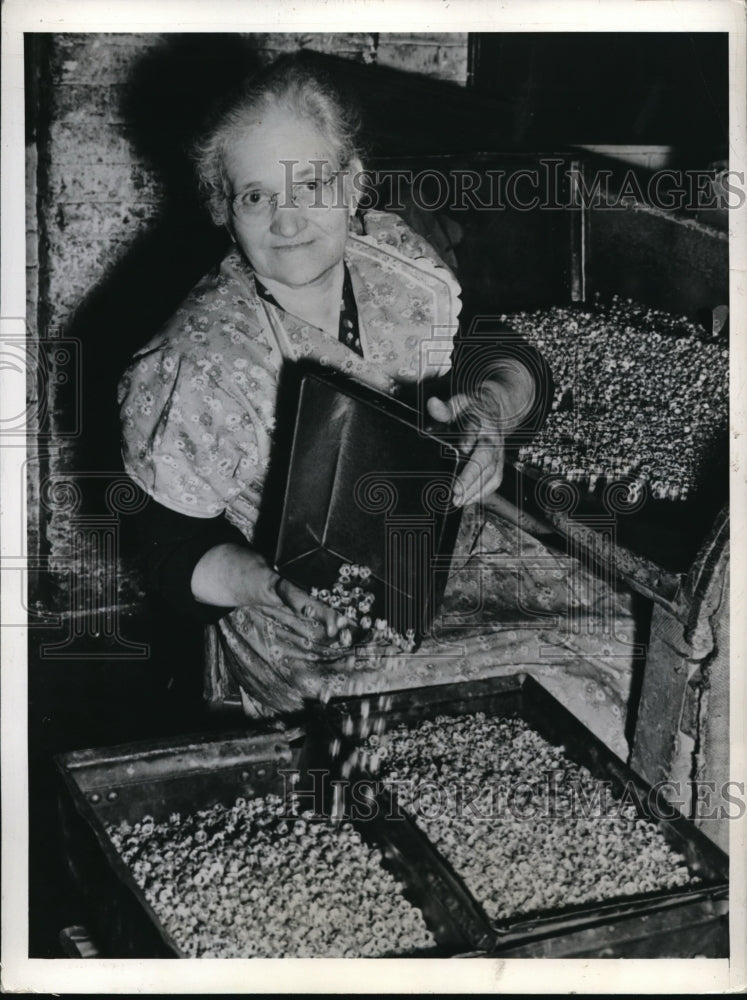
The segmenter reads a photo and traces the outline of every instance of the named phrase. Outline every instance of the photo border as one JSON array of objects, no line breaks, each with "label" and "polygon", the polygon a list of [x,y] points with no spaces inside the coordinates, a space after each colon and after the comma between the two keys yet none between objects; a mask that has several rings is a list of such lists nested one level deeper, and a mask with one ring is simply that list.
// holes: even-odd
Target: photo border
[{"label": "photo border", "polygon": [[[613,975],[607,960],[439,960],[287,959],[147,961],[28,959],[28,864],[27,629],[13,626],[0,629],[2,656],[0,724],[2,728],[2,985],[4,992],[103,993],[273,993],[512,992],[728,992],[745,989],[745,822],[733,823],[730,832],[731,898],[731,959],[616,960]],[[2,197],[0,217],[2,248],[0,339],[25,337],[25,258],[24,169],[23,32],[176,32],[396,30],[431,31],[728,31],[730,74],[730,151],[734,169],[746,169],[745,7],[731,0],[680,0],[665,4],[652,0],[610,2],[518,0],[506,6],[478,0],[450,4],[427,0],[327,0],[255,0],[251,4],[186,0],[72,0],[63,4],[46,0],[6,0],[2,13]],[[733,346],[731,384],[731,509],[733,546],[731,552],[731,778],[744,781],[745,771],[745,534],[745,413],[747,389],[744,338],[747,262],[747,212],[744,205],[730,214],[730,309]],[[23,621],[25,576],[12,542],[26,533],[17,487],[24,472],[25,447],[0,447],[0,491],[2,520],[0,535],[1,621]],[[1,371],[0,422],[25,408],[25,379],[14,372]]]}]

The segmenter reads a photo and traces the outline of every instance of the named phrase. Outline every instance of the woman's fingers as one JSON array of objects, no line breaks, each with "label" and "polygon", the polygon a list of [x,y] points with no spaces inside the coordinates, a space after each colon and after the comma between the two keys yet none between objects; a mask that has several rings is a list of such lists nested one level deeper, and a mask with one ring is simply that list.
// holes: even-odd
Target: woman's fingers
[{"label": "woman's fingers", "polygon": [[455,423],[462,417],[463,435],[460,448],[469,458],[455,484],[452,499],[455,506],[463,506],[479,501],[497,489],[503,478],[503,442],[499,429],[488,426],[480,415],[476,401],[464,393],[457,393],[446,402],[432,396],[427,402],[427,409],[431,418],[442,423]]},{"label": "woman's fingers", "polygon": [[467,455],[472,451],[480,429],[480,422],[473,410],[473,401],[465,394],[456,394],[445,402],[436,397],[431,397],[427,402],[427,409],[431,418],[443,424],[456,424],[460,434],[458,446],[463,455]]},{"label": "woman's fingers", "polygon": [[341,630],[350,624],[349,618],[341,615],[335,610],[320,602],[314,602],[313,615],[313,620],[317,621],[324,627],[328,638],[333,639],[337,637]]},{"label": "woman's fingers", "polygon": [[339,614],[336,610],[317,600],[288,580],[281,578],[276,587],[278,595],[285,605],[301,617],[322,627],[330,639],[335,638],[338,634],[349,622],[345,616]]},{"label": "woman's fingers", "polygon": [[452,423],[467,409],[471,402],[470,398],[466,394],[460,393],[454,395],[448,401],[443,401],[437,397],[430,397],[427,402],[426,406],[429,414],[433,419],[441,423]]},{"label": "woman's fingers", "polygon": [[455,484],[453,501],[456,506],[464,506],[479,501],[495,491],[500,485],[503,475],[503,449],[491,442],[476,447],[470,456]]}]

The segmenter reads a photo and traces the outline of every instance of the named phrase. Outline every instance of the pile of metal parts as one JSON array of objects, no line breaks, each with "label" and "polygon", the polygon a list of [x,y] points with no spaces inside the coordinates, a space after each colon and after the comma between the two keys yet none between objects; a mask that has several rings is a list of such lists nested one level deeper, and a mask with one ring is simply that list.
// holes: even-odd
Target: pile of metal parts
[{"label": "pile of metal parts", "polygon": [[704,330],[687,320],[613,296],[611,302],[586,309],[559,307],[506,315],[501,318],[540,350],[550,366],[555,384],[555,397],[546,424],[533,441],[520,449],[519,460],[523,465],[558,475],[592,492],[600,481],[625,480],[633,497],[644,491],[659,500],[686,500],[697,488],[704,469],[709,467],[713,449],[724,440],[728,423],[729,351],[722,339],[705,340]]}]

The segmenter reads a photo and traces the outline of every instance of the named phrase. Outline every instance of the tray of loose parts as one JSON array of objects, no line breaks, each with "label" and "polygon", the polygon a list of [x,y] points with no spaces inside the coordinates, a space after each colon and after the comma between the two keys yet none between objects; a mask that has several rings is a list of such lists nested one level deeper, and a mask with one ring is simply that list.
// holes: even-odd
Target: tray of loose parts
[{"label": "tray of loose parts", "polygon": [[269,733],[189,737],[74,752],[56,758],[62,781],[60,806],[68,866],[87,903],[90,933],[102,957],[439,957],[485,950],[494,939],[484,915],[412,822],[391,821],[362,796],[353,822],[343,818],[349,806],[341,799],[342,819],[336,822],[302,796],[313,761],[304,758],[305,736],[299,728]]},{"label": "tray of loose parts", "polygon": [[551,409],[540,432],[520,445],[502,490],[514,502],[558,527],[570,519],[599,525],[599,515],[614,519],[617,540],[673,572],[687,571],[704,536],[728,496],[729,345],[725,335],[709,336],[701,326],[687,319],[614,296],[608,301],[598,298],[584,305],[549,308],[505,315],[501,318],[543,353],[556,385]]},{"label": "tray of loose parts", "polygon": [[723,957],[728,954],[728,857],[629,768],[531,677],[504,678],[405,690],[380,697],[334,700],[329,705],[336,734],[330,745],[341,763],[342,774],[354,785],[363,780],[375,782],[379,794],[392,796],[399,811],[411,817],[493,926],[495,941],[489,953],[511,956],[584,957]]}]

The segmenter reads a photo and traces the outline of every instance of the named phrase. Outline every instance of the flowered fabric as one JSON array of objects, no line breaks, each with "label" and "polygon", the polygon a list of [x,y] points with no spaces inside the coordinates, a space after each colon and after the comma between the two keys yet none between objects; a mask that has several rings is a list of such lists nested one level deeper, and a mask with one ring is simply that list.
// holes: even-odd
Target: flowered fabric
[{"label": "flowered fabric", "polygon": [[271,454],[277,392],[284,363],[316,362],[321,368],[340,371],[380,390],[397,395],[401,385],[446,372],[459,314],[459,287],[450,272],[438,262],[430,248],[395,217],[379,213],[367,213],[367,236],[351,235],[345,256],[357,305],[362,358],[334,338],[259,296],[253,275],[238,249],[231,250],[217,270],[198,284],[160,335],[139,352],[119,385],[126,470],[141,487],[163,505],[188,515],[210,517],[223,512],[251,541]]},{"label": "flowered fabric", "polygon": [[[361,356],[363,355],[360,339],[357,307],[348,268],[345,264],[343,286],[340,304],[340,311],[338,329],[338,340]],[[282,308],[274,297],[255,275],[255,286],[259,296],[277,308]]]},{"label": "flowered fabric", "polygon": [[[252,272],[237,249],[229,252],[217,271],[199,283],[161,334],[137,354],[120,385],[125,467],[144,490],[167,507],[196,516],[213,516],[222,511],[252,541],[271,452],[278,382],[284,363],[309,359],[396,396],[401,386],[447,370],[459,311],[458,285],[427,244],[394,216],[368,212],[365,235],[351,235],[345,256],[357,305],[362,355],[258,295]],[[440,617],[416,654],[405,655],[393,647],[368,645],[347,651],[314,641],[310,623],[285,608],[238,607],[218,624],[221,656],[241,687],[246,710],[259,715],[299,709],[304,698],[381,690],[523,672],[533,673],[622,757],[627,751],[623,728],[629,695],[633,657],[633,624],[629,594],[603,586],[584,564],[550,548],[479,505],[465,510]]]}]

